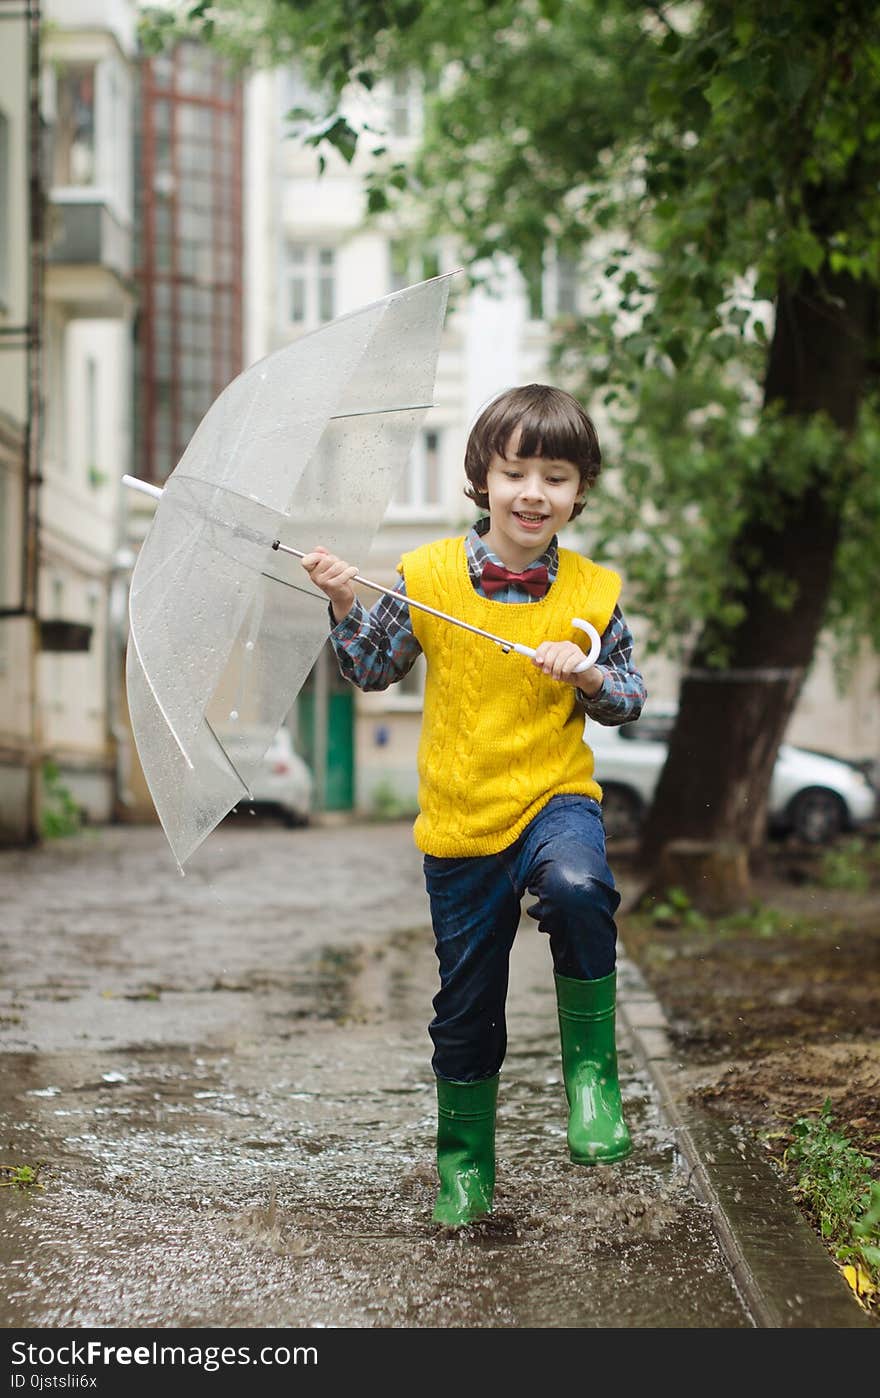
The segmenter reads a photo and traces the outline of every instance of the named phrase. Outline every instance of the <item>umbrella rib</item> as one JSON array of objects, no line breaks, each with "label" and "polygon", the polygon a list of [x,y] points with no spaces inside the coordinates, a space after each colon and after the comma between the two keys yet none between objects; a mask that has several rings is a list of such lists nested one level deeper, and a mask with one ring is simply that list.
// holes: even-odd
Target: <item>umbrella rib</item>
[{"label": "umbrella rib", "polygon": [[253,800],[252,791],[236,767],[213,727],[207,718],[203,716],[206,725],[237,779],[241,784],[245,793],[249,799]]},{"label": "umbrella rib", "polygon": [[144,663],[131,613],[131,605],[129,605],[129,631],[130,639],[134,646],[135,652],[139,666],[155,703],[166,725],[190,770],[194,770],[194,765],[174,727],[157,693]]},{"label": "umbrella rib", "polygon": [[330,415],[330,420],[337,420],[367,415],[375,415],[427,409],[434,407],[434,403],[422,403],[424,404],[404,405],[386,408],[376,408],[359,410],[354,412],[334,414]]},{"label": "umbrella rib", "polygon": [[272,580],[286,587],[323,602],[326,598],[326,594],[302,587],[268,572],[262,571],[260,575],[268,580]]}]

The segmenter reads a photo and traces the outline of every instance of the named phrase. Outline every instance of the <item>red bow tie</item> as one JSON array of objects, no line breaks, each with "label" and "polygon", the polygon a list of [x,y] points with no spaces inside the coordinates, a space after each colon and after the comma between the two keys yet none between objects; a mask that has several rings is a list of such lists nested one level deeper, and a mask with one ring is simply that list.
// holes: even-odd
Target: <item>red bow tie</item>
[{"label": "red bow tie", "polygon": [[546,566],[540,565],[518,573],[488,561],[482,567],[481,585],[484,592],[490,596],[503,589],[511,583],[515,583],[533,596],[540,597],[545,595],[549,586],[549,576]]}]

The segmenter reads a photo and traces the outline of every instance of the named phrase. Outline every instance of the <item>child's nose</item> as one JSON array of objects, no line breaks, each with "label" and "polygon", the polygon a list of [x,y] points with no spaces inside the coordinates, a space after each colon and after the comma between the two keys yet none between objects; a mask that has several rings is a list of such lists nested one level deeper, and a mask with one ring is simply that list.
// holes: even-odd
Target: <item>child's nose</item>
[{"label": "child's nose", "polygon": [[544,490],[543,479],[539,476],[534,476],[525,478],[522,492],[524,497],[528,499],[537,499],[542,498]]}]

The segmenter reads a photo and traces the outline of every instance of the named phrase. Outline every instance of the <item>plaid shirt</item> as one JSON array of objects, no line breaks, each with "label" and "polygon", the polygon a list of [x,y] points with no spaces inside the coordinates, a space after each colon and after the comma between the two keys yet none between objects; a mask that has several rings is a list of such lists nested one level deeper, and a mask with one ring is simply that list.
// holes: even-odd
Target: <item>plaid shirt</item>
[{"label": "plaid shirt", "polygon": [[[401,577],[393,597],[383,595],[369,612],[357,598],[349,614],[337,624],[330,607],[331,638],[343,677],[364,690],[382,690],[405,676],[422,650],[414,634],[406,598],[405,578]],[[597,667],[604,671],[603,683],[597,694],[588,696],[572,685],[576,700],[591,719],[609,727],[637,719],[647,696],[643,677],[632,662],[633,636],[617,606],[602,637]],[[476,591],[482,596],[481,577],[484,562],[500,563],[499,559],[483,542],[481,537],[489,528],[489,518],[483,518],[466,534],[465,545],[469,575]],[[558,544],[555,535],[544,554],[528,567],[546,566],[551,585],[558,571]],[[514,582],[493,594],[495,601],[519,603],[538,600]]]}]

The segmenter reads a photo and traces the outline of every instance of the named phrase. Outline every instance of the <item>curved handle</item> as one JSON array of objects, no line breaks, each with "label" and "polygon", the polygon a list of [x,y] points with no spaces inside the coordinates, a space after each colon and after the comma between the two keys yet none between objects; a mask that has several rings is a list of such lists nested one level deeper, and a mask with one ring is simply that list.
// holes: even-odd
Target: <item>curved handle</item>
[{"label": "curved handle", "polygon": [[[572,625],[584,631],[591,641],[590,649],[585,658],[576,668],[574,673],[580,673],[592,667],[598,658],[601,647],[601,639],[597,630],[591,623],[579,618],[572,618]],[[516,643],[503,642],[498,638],[494,638],[505,649],[533,659],[536,653],[535,649]]]},{"label": "curved handle", "polygon": [[580,673],[592,667],[598,658],[601,648],[601,639],[597,630],[591,623],[579,618],[572,618],[572,625],[584,631],[590,640],[590,649],[584,661],[577,666],[575,673]]}]

